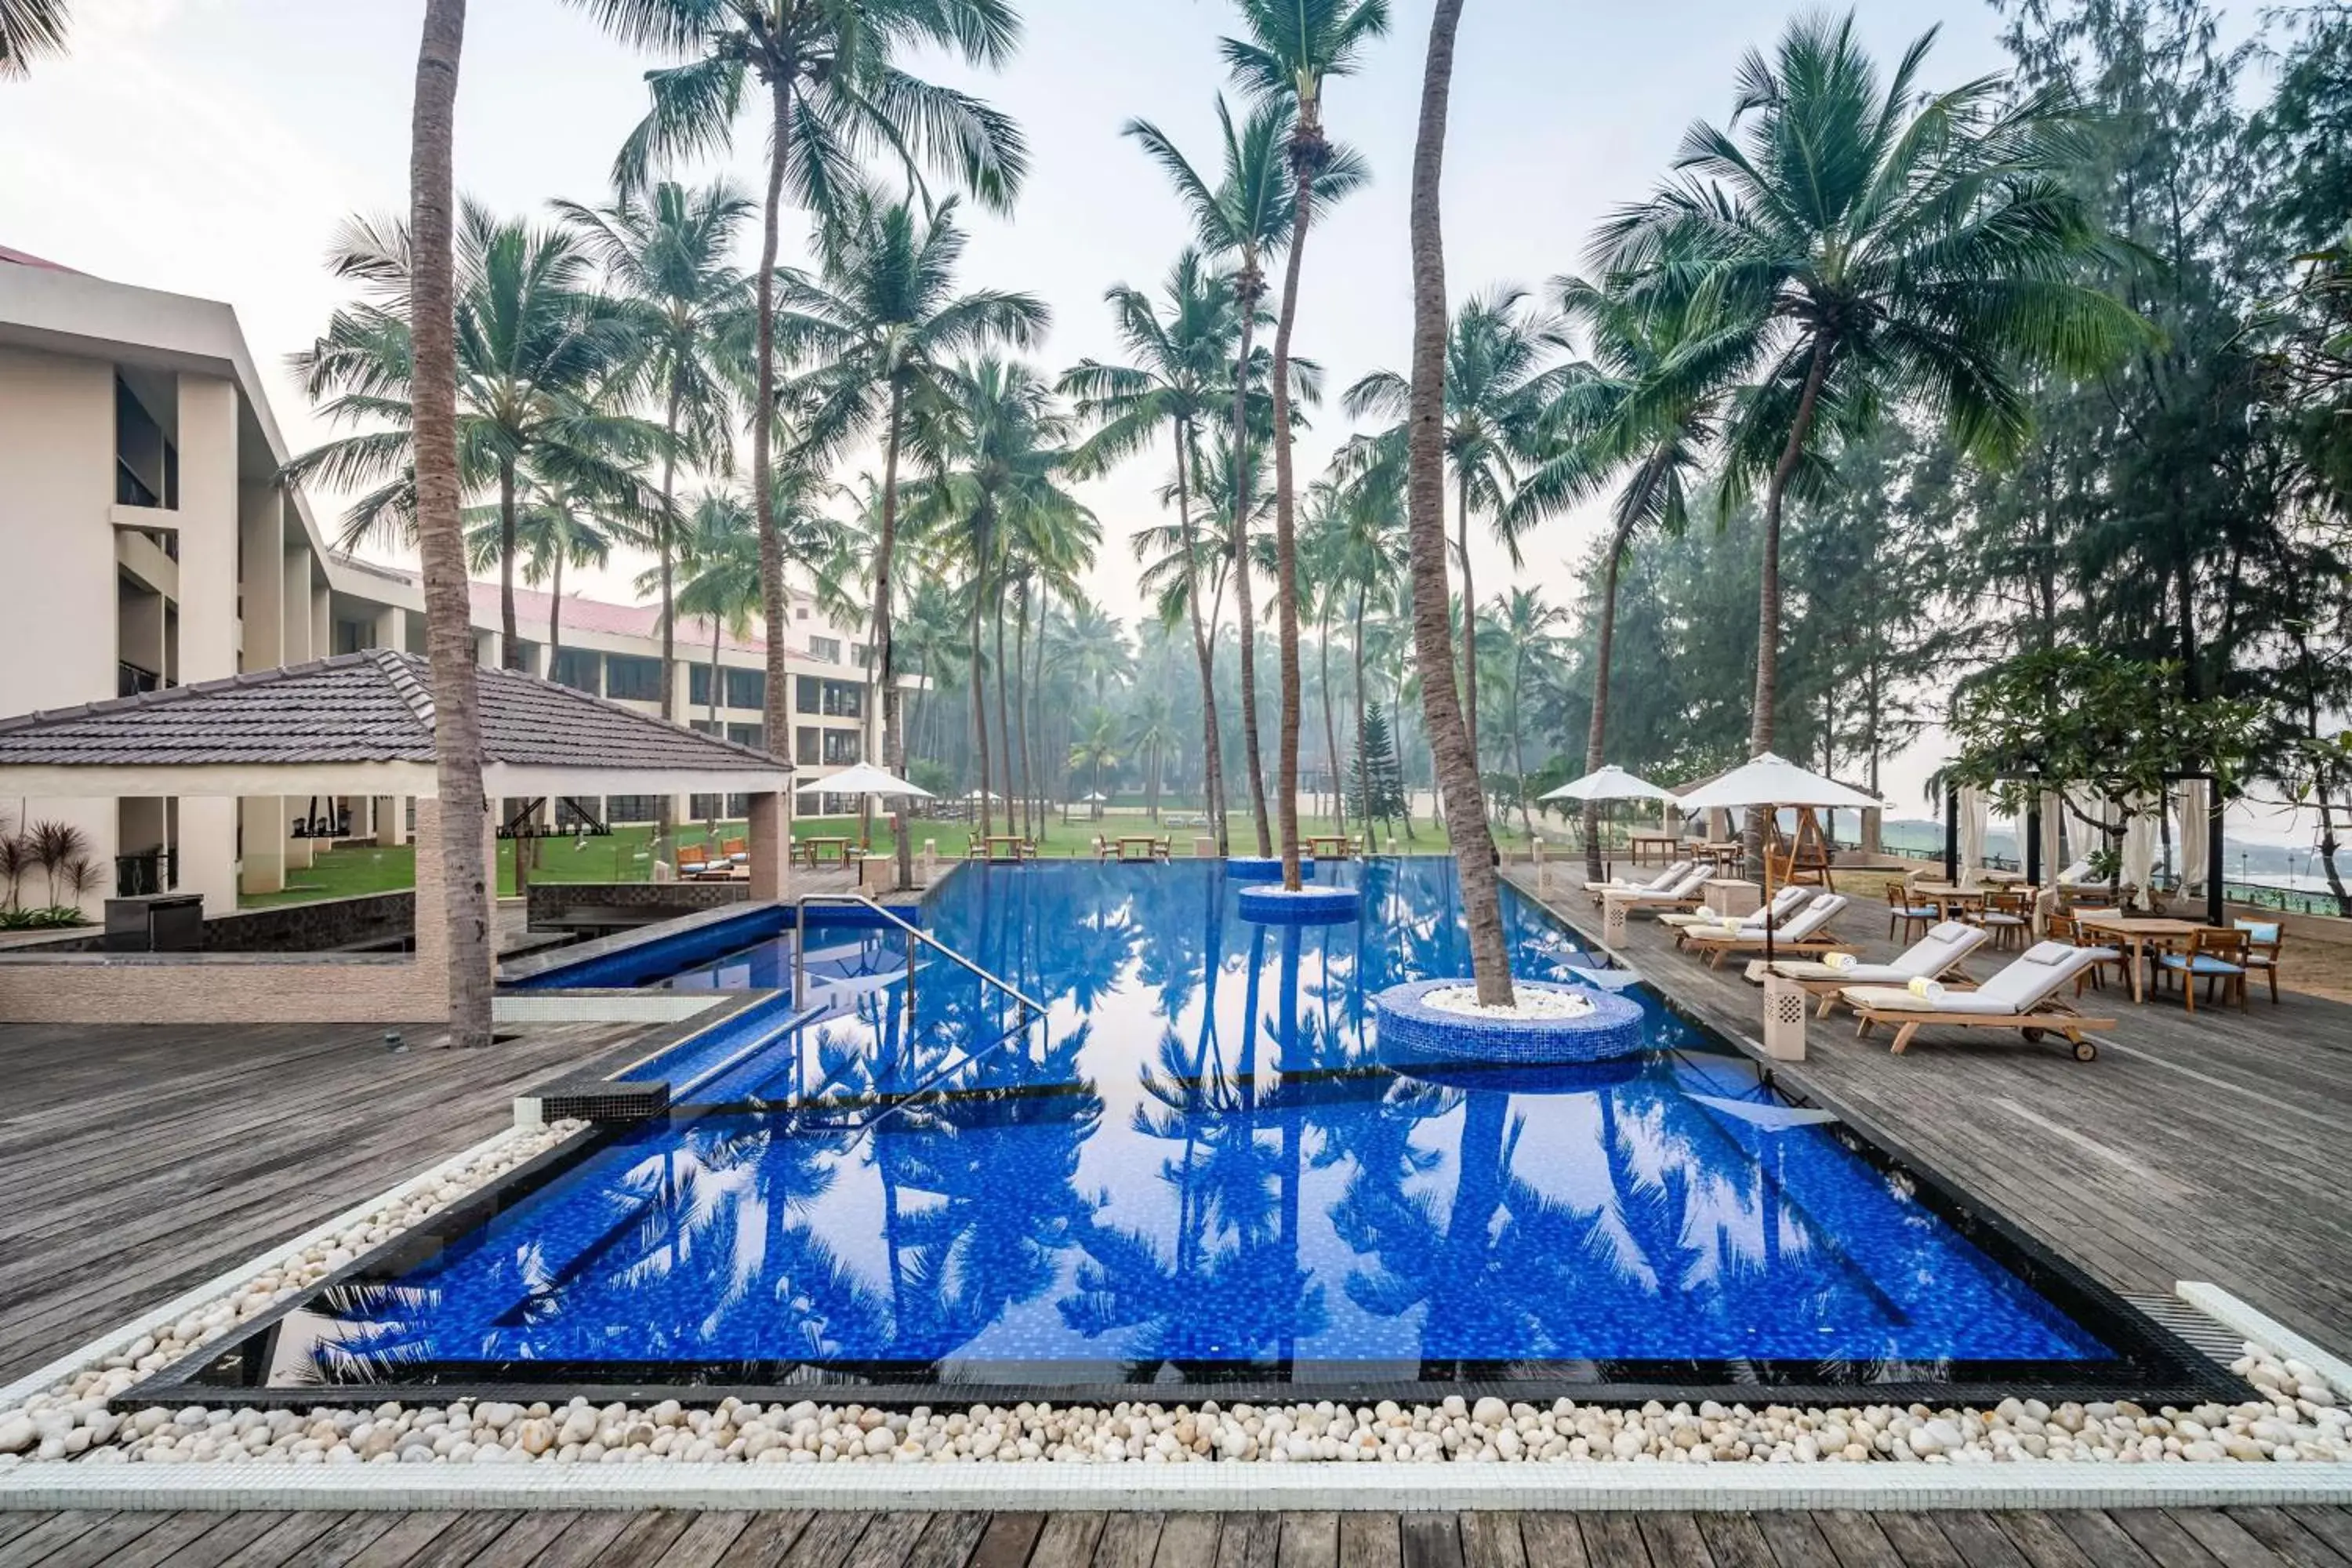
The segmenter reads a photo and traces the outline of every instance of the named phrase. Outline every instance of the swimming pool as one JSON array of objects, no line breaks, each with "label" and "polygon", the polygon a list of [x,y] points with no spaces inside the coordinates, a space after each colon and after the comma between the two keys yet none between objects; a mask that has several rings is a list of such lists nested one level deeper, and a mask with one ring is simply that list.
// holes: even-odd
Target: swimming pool
[{"label": "swimming pool", "polygon": [[[880,1396],[938,1397],[942,1384],[1004,1397],[1170,1397],[1189,1387],[1406,1396],[1475,1384],[1537,1396],[1775,1388],[1792,1399],[1961,1385],[2116,1392],[2200,1391],[2210,1370],[2113,1297],[1821,1112],[1782,1100],[1750,1064],[1633,986],[1645,1009],[1646,1054],[1587,1069],[1392,1069],[1382,1061],[1367,999],[1394,982],[1467,972],[1452,861],[1433,857],[1324,868],[1365,892],[1362,920],[1312,928],[1247,923],[1218,864],[965,867],[926,900],[926,928],[1049,1005],[1045,1026],[1023,1029],[1005,997],[940,961],[919,966],[911,1031],[895,935],[828,934],[836,1009],[710,1077],[666,1118],[589,1135],[354,1268],[294,1310],[177,1377],[315,1398],[320,1385],[733,1391],[854,1383]],[[1513,959],[1525,976],[1571,981],[1592,962],[1549,913],[1506,889]],[[788,984],[789,932],[669,976],[687,987]]]}]

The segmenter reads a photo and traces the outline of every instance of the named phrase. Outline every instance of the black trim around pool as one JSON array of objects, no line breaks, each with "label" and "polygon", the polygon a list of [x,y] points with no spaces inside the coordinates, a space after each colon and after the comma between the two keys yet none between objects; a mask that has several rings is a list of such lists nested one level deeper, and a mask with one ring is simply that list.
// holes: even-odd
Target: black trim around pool
[{"label": "black trim around pool", "polygon": [[[953,1403],[1273,1403],[1328,1398],[1433,1403],[1448,1395],[1612,1405],[1669,1402],[1807,1405],[1992,1404],[2010,1396],[2051,1402],[2131,1399],[2151,1407],[2243,1401],[2252,1391],[2167,1329],[2003,1219],[1975,1205],[1936,1173],[1837,1124],[1829,1130],[1874,1168],[1907,1178],[1920,1202],[2119,1355],[2113,1361],[2015,1361],[1860,1365],[1760,1360],[1454,1363],[1326,1362],[1158,1367],[1143,1381],[1117,1361],[1003,1363],[999,1372],[951,1363],[755,1362],[664,1363],[457,1362],[402,1363],[373,1381],[264,1384],[286,1321],[323,1295],[391,1281],[635,1128],[619,1126],[585,1131],[362,1257],[305,1294],[271,1310],[227,1343],[205,1347],[109,1402],[114,1409],[209,1402],[278,1407],[457,1400],[641,1402],[669,1398],[707,1405],[730,1397],[770,1403],[811,1397],[898,1407]],[[722,1108],[680,1107],[667,1114],[685,1122]]]}]

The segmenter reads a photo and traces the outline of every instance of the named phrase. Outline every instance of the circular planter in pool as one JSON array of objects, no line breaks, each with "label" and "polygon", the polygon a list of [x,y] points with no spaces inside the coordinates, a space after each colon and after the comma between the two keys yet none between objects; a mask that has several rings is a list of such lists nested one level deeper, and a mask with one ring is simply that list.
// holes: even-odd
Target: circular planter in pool
[{"label": "circular planter in pool", "polygon": [[[1236,881],[1278,881],[1283,874],[1283,863],[1281,858],[1243,857],[1228,857],[1224,863],[1227,879]],[[1315,876],[1314,861],[1301,857],[1301,879],[1313,880]]]},{"label": "circular planter in pool", "polygon": [[1601,1061],[1637,1054],[1644,1049],[1644,1019],[1642,1006],[1628,998],[1581,986],[1517,981],[1514,987],[1574,998],[1584,1005],[1568,1016],[1519,1018],[1488,1018],[1441,1010],[1422,1000],[1428,992],[1467,987],[1467,979],[1452,978],[1408,983],[1381,991],[1373,1002],[1381,1054],[1397,1061],[1444,1064],[1551,1065]]},{"label": "circular planter in pool", "polygon": [[1243,918],[1262,924],[1307,925],[1342,923],[1359,919],[1361,908],[1361,889],[1349,886],[1306,887],[1295,891],[1274,886],[1255,885],[1243,887],[1238,893],[1239,912]]}]

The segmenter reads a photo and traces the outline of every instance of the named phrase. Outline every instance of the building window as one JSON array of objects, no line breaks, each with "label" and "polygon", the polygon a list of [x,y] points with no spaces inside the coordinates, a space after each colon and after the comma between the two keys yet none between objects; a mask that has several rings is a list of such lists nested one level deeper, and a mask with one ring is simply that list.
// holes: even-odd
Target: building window
[{"label": "building window", "polygon": [[661,700],[661,664],[659,659],[614,655],[605,658],[605,696],[615,700],[657,702]]},{"label": "building window", "polygon": [[619,795],[607,798],[607,824],[626,823],[633,824],[650,823],[656,818],[658,808],[658,797],[652,795]]},{"label": "building window", "polygon": [[861,762],[861,732],[855,731],[827,730],[823,734],[823,766],[852,766]]},{"label": "building window", "polygon": [[710,703],[712,669],[709,665],[697,663],[689,666],[688,701],[691,706],[707,708]]},{"label": "building window", "polygon": [[852,661],[858,668],[866,668],[870,667],[872,659],[872,649],[870,645],[861,643],[851,646]]},{"label": "building window", "polygon": [[[561,828],[575,828],[586,826],[590,818],[583,815],[583,809],[596,814],[598,820],[609,822],[610,818],[604,815],[604,803],[601,797],[579,797],[576,805],[573,797],[558,797],[555,808],[555,823]],[[414,833],[415,820],[412,809],[409,823],[410,831]]]},{"label": "building window", "polygon": [[801,727],[796,730],[794,755],[797,765],[811,766],[821,765],[819,759],[821,752],[821,732],[816,727]]},{"label": "building window", "polygon": [[725,670],[724,685],[727,706],[737,709],[756,710],[765,708],[765,670],[730,668]]},{"label": "building window", "polygon": [[811,632],[809,638],[809,657],[821,664],[839,664],[841,660],[841,639],[837,637],[821,637]]},{"label": "building window", "polygon": [[726,738],[731,742],[755,750],[765,751],[764,726],[758,724],[731,723],[726,726]]},{"label": "building window", "polygon": [[694,719],[689,721],[689,727],[696,732],[706,735],[717,736],[723,732],[724,725],[706,719]]},{"label": "building window", "polygon": [[577,648],[564,647],[557,650],[549,678],[559,684],[591,694],[598,694],[601,690],[600,676],[601,658],[596,653]]},{"label": "building window", "polygon": [[796,679],[796,710],[804,714],[840,718],[862,718],[864,689],[856,683],[803,676]]}]

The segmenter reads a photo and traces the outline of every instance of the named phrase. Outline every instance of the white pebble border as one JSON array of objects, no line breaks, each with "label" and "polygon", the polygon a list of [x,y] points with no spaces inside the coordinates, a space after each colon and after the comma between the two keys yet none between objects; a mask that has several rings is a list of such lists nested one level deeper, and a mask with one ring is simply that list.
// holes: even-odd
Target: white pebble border
[{"label": "white pebble border", "polygon": [[[1682,1507],[2185,1505],[2210,1500],[2352,1500],[2352,1422],[2342,1363],[2305,1344],[2322,1366],[2248,1339],[2233,1366],[2261,1399],[2151,1411],[2126,1401],[2057,1405],[2010,1398],[1993,1408],[1647,1405],[1639,1408],[1448,1397],[1437,1404],[1119,1404],[1108,1409],[1034,1404],[889,1410],[851,1403],[608,1405],[492,1402],[274,1409],[191,1406],[109,1413],[105,1400],[339,1269],[358,1255],[570,1136],[577,1122],[532,1132],[509,1131],[0,1394],[0,1508],[310,1506],[635,1506],[707,1497],[717,1506],[821,1500],[842,1506],[1107,1506],[1195,1498],[1212,1506],[1457,1507],[1589,1506],[1612,1500]],[[2252,1330],[2284,1331],[2210,1286],[2196,1286]]]},{"label": "white pebble border", "polygon": [[1444,987],[1422,993],[1417,1001],[1434,1010],[1456,1016],[1492,1020],[1544,1021],[1588,1016],[1594,1010],[1590,999],[1569,993],[1523,984],[1514,988],[1514,1002],[1507,1005],[1491,1005],[1479,1002],[1475,986]]}]

